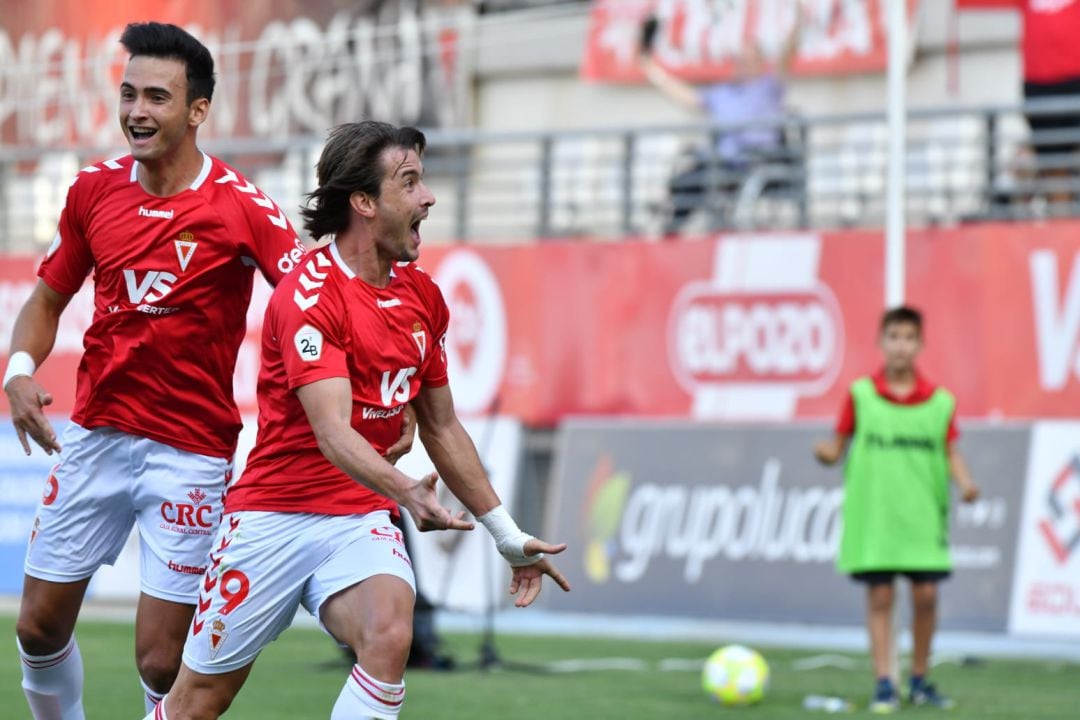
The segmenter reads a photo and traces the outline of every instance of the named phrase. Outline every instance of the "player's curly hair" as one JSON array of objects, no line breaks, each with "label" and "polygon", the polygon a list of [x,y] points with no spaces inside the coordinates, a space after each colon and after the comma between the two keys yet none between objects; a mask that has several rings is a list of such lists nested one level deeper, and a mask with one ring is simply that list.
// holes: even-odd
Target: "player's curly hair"
[{"label": "player's curly hair", "polygon": [[373,198],[379,198],[382,182],[388,170],[382,161],[383,151],[392,147],[413,150],[422,156],[426,145],[426,138],[421,131],[413,127],[398,127],[379,121],[363,121],[339,125],[332,129],[317,164],[318,187],[307,196],[307,202],[300,212],[304,219],[304,227],[313,239],[339,234],[348,227],[351,211],[349,199],[354,192],[362,192]]},{"label": "player's curly hair", "polygon": [[187,105],[200,98],[212,99],[215,83],[213,59],[208,49],[194,37],[177,25],[152,22],[127,24],[120,38],[120,42],[132,57],[145,56],[179,60],[185,63],[188,87],[186,95]]}]

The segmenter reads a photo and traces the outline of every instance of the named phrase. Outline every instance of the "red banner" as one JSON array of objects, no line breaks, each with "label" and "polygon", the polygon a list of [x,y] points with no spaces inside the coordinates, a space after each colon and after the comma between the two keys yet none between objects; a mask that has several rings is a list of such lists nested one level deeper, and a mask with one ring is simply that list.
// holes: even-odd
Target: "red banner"
[{"label": "red banner", "polygon": [[4,2],[0,22],[0,143],[14,146],[111,148],[124,146],[116,116],[120,82],[127,56],[118,39],[128,22],[154,20],[182,25],[204,43],[214,57],[217,84],[211,113],[199,136],[279,138],[308,133],[322,135],[328,127],[364,116],[424,127],[461,124],[465,101],[461,95],[463,66],[457,62],[457,29],[468,13],[464,0],[415,0],[409,3],[386,0],[353,3],[330,0],[267,0],[243,3],[214,0],[161,0],[150,4],[134,0],[115,0],[107,3],[76,0]]},{"label": "red banner", "polygon": [[[796,2],[802,2],[796,51],[791,69],[794,74],[841,74],[883,71],[887,65],[886,3],[881,0],[829,0],[810,3],[799,0],[745,1],[722,3],[704,3],[691,0],[596,0],[593,5],[581,73],[589,81],[636,83],[645,81],[638,60],[642,21],[653,12],[660,23],[653,50],[659,62],[676,74],[692,81],[720,81],[732,78],[735,60],[748,44],[756,44],[768,60],[780,57],[797,17]],[[908,0],[909,17],[914,17],[918,0]]]},{"label": "red banner", "polygon": [[[834,417],[850,381],[880,364],[875,335],[883,297],[883,234],[867,231],[823,234],[731,235],[661,244],[648,242],[601,243],[555,242],[506,247],[425,247],[421,263],[439,283],[451,308],[451,332],[447,345],[455,399],[462,414],[483,414],[495,408],[533,424],[552,424],[568,414],[617,414],[742,420]],[[1018,418],[1076,416],[1080,407],[1080,222],[1057,222],[1032,225],[987,225],[911,232],[907,251],[908,299],[927,313],[926,346],[921,363],[925,372],[957,393],[961,415]],[[64,312],[55,349],[37,376],[55,394],[57,412],[70,410],[82,336],[93,312],[88,288]],[[20,306],[33,285],[35,260],[7,258],[0,267],[0,335],[6,344]],[[269,290],[260,284],[238,365],[235,393],[244,412],[254,412],[261,313]]]}]

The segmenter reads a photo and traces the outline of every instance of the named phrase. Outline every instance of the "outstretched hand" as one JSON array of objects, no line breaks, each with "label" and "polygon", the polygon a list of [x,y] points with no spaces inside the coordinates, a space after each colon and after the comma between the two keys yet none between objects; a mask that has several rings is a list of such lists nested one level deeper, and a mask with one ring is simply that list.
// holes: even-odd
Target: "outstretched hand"
[{"label": "outstretched hand", "polygon": [[[558,569],[546,557],[535,563],[512,568],[512,576],[509,591],[511,595],[516,595],[515,607],[526,607],[534,601],[541,591],[543,575],[548,575],[564,592],[569,592],[571,588],[568,582]],[[534,556],[538,554],[553,555],[563,552],[567,547],[564,542],[554,546],[534,537],[525,543],[524,551],[527,556]]]},{"label": "outstretched hand", "polygon": [[10,379],[5,388],[8,397],[12,420],[19,440],[26,455],[31,455],[31,447],[26,436],[33,439],[48,455],[61,451],[55,431],[45,415],[44,408],[53,403],[53,396],[30,376],[18,376]]},{"label": "outstretched hand", "polygon": [[441,530],[458,530],[469,531],[474,529],[474,523],[464,520],[465,512],[456,514],[439,503],[435,489],[438,479],[438,473],[432,472],[419,481],[409,489],[407,496],[401,503],[409,512],[418,530],[422,531]]}]

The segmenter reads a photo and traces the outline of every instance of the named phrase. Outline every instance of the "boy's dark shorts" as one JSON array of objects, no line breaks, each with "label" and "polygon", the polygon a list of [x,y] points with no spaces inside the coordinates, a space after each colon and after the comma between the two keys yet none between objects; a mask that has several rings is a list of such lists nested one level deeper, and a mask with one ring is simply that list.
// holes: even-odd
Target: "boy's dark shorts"
[{"label": "boy's dark shorts", "polygon": [[893,582],[896,575],[902,575],[908,578],[912,583],[940,582],[950,577],[951,571],[946,570],[922,571],[902,570],[900,571],[873,571],[852,573],[850,576],[854,581],[870,585],[889,584]]}]

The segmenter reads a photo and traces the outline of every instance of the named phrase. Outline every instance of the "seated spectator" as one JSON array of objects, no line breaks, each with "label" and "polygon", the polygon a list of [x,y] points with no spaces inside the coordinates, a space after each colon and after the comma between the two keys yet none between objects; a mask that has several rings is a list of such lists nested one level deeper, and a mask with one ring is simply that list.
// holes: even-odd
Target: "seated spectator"
[{"label": "seated spectator", "polygon": [[[664,229],[665,237],[678,233],[694,211],[705,206],[710,190],[730,196],[735,193],[755,162],[781,149],[783,144],[781,129],[774,123],[757,127],[749,125],[758,121],[775,120],[783,115],[786,75],[795,52],[801,17],[800,11],[784,44],[783,50],[774,67],[769,65],[756,43],[748,43],[735,63],[734,80],[697,87],[677,77],[656,62],[652,55],[653,43],[658,27],[656,16],[648,17],[642,26],[641,49],[641,67],[649,81],[674,102],[700,113],[715,125],[744,127],[722,132],[714,147],[702,146],[695,148],[687,167],[675,173],[669,183],[671,215]],[[723,215],[720,208],[714,208],[718,215]]]}]

